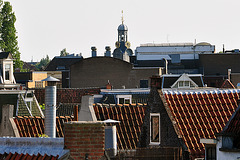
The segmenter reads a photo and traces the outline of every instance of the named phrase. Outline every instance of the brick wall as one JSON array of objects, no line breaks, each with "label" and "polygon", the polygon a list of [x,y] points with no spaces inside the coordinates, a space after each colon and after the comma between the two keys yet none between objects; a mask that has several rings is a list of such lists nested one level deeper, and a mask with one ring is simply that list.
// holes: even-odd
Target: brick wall
[{"label": "brick wall", "polygon": [[93,122],[79,121],[77,122],[69,122],[64,124],[65,130],[64,143],[65,149],[69,149],[71,158],[81,160],[85,160],[87,154],[89,160],[97,160],[103,157],[104,156],[105,146],[105,128],[103,123],[101,122]]},{"label": "brick wall", "polygon": [[124,86],[127,88],[133,88],[140,87],[140,80],[149,80],[149,78],[153,75],[159,74],[160,70],[158,68],[146,69],[139,69],[133,68],[133,64],[111,57],[91,57],[78,62],[72,65],[71,64],[70,77],[70,81],[71,87],[75,88],[90,87],[105,87],[109,80],[114,89],[118,89],[123,87]]},{"label": "brick wall", "polygon": [[[81,97],[84,95],[95,94],[99,94],[100,92],[100,88],[81,89],[77,88],[63,88],[65,89],[60,88],[58,89],[57,90],[57,104],[62,103],[81,103]],[[40,105],[41,104],[45,104],[45,89],[34,89],[35,91],[35,95]]]},{"label": "brick wall", "polygon": [[[166,101],[161,96],[163,97],[162,92],[153,87],[151,90],[148,105],[149,106],[145,112],[144,125],[143,123],[140,139],[140,147],[150,147],[148,146],[155,147],[170,147],[168,146],[177,147],[181,147],[181,144],[179,139],[172,124],[172,122],[169,116],[171,113],[168,108],[165,108],[164,103],[166,104]],[[160,113],[160,144],[158,145],[150,145],[150,113]]]}]

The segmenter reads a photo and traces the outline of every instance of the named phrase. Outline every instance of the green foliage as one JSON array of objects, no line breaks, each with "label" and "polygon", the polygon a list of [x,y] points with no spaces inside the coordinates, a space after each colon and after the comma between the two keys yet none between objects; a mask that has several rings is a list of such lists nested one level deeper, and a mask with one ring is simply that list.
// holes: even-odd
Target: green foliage
[{"label": "green foliage", "polygon": [[38,137],[43,138],[48,138],[49,136],[45,134],[40,135],[42,134],[38,134]]},{"label": "green foliage", "polygon": [[48,55],[46,55],[46,58],[42,58],[39,63],[36,64],[36,68],[38,68],[38,70],[44,70],[50,61],[51,61]]},{"label": "green foliage", "polygon": [[[17,38],[18,38],[16,34],[17,32],[15,26],[16,19],[15,14],[12,10],[12,5],[11,7],[10,2],[4,2],[4,4],[0,12],[1,13],[0,20],[1,27],[0,28],[0,36],[1,34],[0,44],[1,50],[5,52],[10,52],[12,55],[14,59],[14,64],[15,62],[14,68],[18,68],[22,69],[23,63],[20,59],[20,55]],[[2,1],[0,1],[0,4],[2,4]]]},{"label": "green foliage", "polygon": [[39,105],[42,110],[46,109],[45,108],[45,104],[41,104]]},{"label": "green foliage", "polygon": [[60,52],[60,57],[66,56],[70,54],[66,51],[66,48],[65,48],[61,51]]}]

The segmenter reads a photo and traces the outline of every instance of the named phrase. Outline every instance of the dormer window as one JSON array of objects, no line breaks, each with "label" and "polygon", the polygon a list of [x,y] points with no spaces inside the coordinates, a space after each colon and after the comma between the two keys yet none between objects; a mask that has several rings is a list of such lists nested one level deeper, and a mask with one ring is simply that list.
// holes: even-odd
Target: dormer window
[{"label": "dormer window", "polygon": [[198,87],[198,85],[190,78],[189,77],[187,74],[183,74],[171,87],[172,88],[187,88]]},{"label": "dormer window", "polygon": [[9,64],[5,64],[5,80],[10,80],[10,75],[11,65]]},{"label": "dormer window", "polygon": [[118,95],[116,96],[117,100],[117,104],[131,104],[132,102],[132,95]]}]

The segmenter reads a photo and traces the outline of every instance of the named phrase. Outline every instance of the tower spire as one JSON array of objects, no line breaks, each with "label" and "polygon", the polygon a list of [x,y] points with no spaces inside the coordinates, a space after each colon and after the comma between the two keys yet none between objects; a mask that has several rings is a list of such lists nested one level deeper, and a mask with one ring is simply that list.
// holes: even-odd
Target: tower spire
[{"label": "tower spire", "polygon": [[124,21],[123,16],[123,9],[122,12],[122,19],[121,17],[122,21],[122,25]]}]

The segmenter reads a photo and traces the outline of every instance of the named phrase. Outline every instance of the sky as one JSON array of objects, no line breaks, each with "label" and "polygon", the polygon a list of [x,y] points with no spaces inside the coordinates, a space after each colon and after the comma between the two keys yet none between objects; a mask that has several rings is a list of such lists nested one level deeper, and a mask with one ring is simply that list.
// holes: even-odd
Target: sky
[{"label": "sky", "polygon": [[9,0],[13,8],[17,20],[15,24],[17,32],[19,49],[21,53],[21,59],[28,62],[32,60],[39,61],[47,55],[52,59],[55,56],[59,56],[62,49],[66,48],[67,52],[77,54],[82,53],[83,57],[86,58],[91,56],[91,46],[97,46],[97,55],[103,56],[105,51],[105,46],[110,46],[112,53],[115,48],[115,43],[117,40],[117,28],[121,23],[122,11],[123,9],[124,24],[128,25],[128,40],[131,44],[131,49],[134,51],[140,44],[151,43],[170,43],[197,42],[206,42],[210,43],[216,47],[216,52],[222,51],[223,43],[226,50],[239,49],[240,47],[239,39],[240,35],[240,14],[239,10],[240,0],[123,0],[119,1],[113,0],[23,0]]}]

